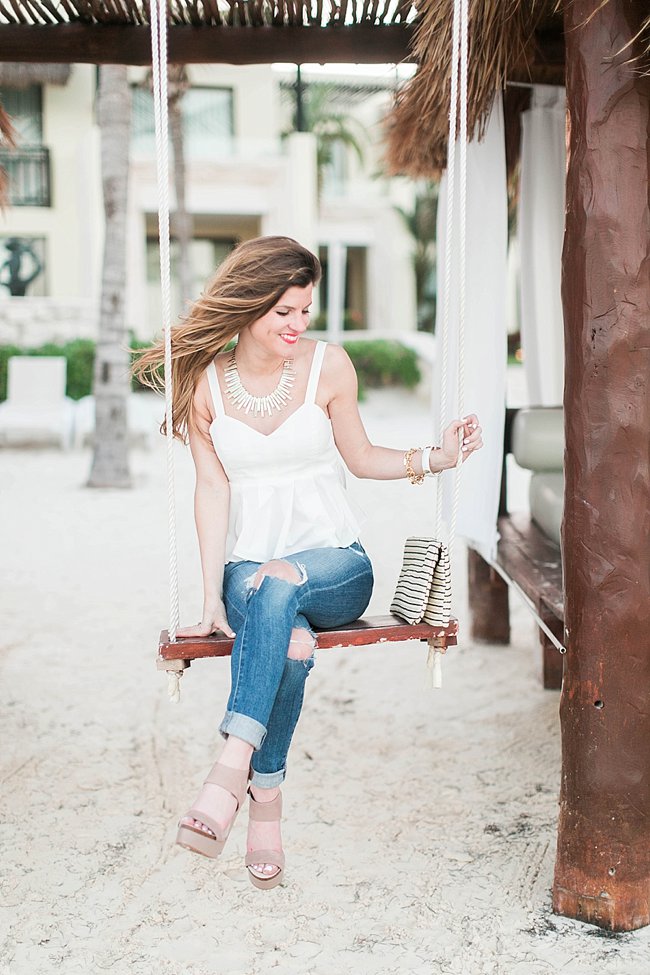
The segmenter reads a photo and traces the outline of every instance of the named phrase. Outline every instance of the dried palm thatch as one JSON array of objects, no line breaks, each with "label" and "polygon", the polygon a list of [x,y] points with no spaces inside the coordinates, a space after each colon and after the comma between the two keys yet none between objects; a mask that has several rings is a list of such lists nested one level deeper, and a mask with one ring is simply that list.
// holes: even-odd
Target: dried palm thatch
[{"label": "dried palm thatch", "polygon": [[[398,92],[396,103],[388,122],[388,143],[387,162],[391,172],[434,178],[440,175],[446,163],[447,132],[450,97],[451,53],[451,28],[453,16],[453,0],[422,0],[419,9],[421,18],[414,39],[414,53],[419,65],[416,75]],[[534,31],[542,16],[549,13],[549,4],[526,2],[522,0],[470,0],[469,11],[468,130],[475,136],[482,136],[496,90],[503,88],[513,69],[526,64]]]},{"label": "dried palm thatch", "polygon": [[0,86],[16,89],[22,89],[34,84],[66,85],[70,77],[71,69],[70,64],[46,64],[19,62],[0,62]]},{"label": "dried palm thatch", "polygon": [[[330,27],[355,24],[370,23],[379,26],[404,23],[416,15],[413,0],[314,0],[192,0],[168,0],[169,25],[216,26],[220,27],[309,26]],[[49,25],[60,23],[128,24],[140,25],[149,23],[149,4],[148,0],[11,0],[11,4],[0,3],[0,24]]]},{"label": "dried palm thatch", "polygon": [[[387,122],[387,142],[386,163],[390,174],[407,174],[413,177],[438,178],[446,165],[451,65],[451,31],[453,15],[453,0],[421,0],[418,6],[419,20],[414,39],[414,56],[419,65],[417,73],[397,94],[395,105]],[[468,130],[471,138],[482,137],[496,91],[503,90],[507,79],[531,77],[536,50],[536,29],[561,27],[561,0],[469,0]],[[629,56],[638,62],[640,71],[650,70],[650,14],[636,37]]]}]

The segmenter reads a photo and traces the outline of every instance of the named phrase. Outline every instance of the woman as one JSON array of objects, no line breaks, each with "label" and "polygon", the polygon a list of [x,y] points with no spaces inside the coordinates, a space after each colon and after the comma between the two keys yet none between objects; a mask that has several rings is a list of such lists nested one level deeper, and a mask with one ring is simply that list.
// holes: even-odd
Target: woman
[{"label": "woman", "polygon": [[[173,330],[174,434],[189,441],[196,470],[195,513],[202,567],[204,597],[201,623],[177,631],[179,637],[207,635],[218,629],[235,638],[231,660],[231,692],[220,730],[226,743],[193,806],[180,821],[177,842],[188,849],[214,858],[219,855],[248,791],[250,806],[246,862],[253,885],[269,889],[280,882],[284,864],[280,832],[281,798],[279,787],[285,777],[288,748],[302,707],[305,681],[313,665],[314,627],[339,627],[364,614],[374,584],[371,565],[358,537],[358,526],[346,498],[339,453],[354,476],[367,478],[420,480],[423,473],[437,473],[456,464],[460,430],[465,458],[481,446],[481,430],[474,415],[449,424],[440,447],[399,451],[370,444],[357,410],[357,378],[344,349],[306,338],[313,289],[322,273],[316,256],[288,237],[263,237],[240,244],[222,265],[185,320]],[[142,355],[135,371],[156,386],[163,354],[160,344]],[[222,351],[235,336],[238,341],[233,351]]]}]

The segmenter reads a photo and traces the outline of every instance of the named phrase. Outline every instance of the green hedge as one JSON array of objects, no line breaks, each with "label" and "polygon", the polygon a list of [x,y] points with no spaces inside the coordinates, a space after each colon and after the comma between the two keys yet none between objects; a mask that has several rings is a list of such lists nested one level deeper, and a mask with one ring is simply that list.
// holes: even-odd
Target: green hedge
[{"label": "green hedge", "polygon": [[[412,389],[419,382],[420,378],[416,354],[395,341],[379,340],[343,342],[344,346],[354,364],[358,374],[360,389],[393,385],[402,385]],[[0,401],[5,400],[7,395],[7,365],[9,357],[18,355],[65,356],[67,363],[67,395],[76,400],[91,393],[92,388],[95,342],[87,339],[78,339],[62,344],[48,343],[33,349],[24,349],[10,345],[0,346]],[[131,349],[145,348],[149,344],[131,339]],[[141,388],[134,380],[134,389]]]},{"label": "green hedge", "polygon": [[415,387],[421,379],[421,374],[418,366],[416,353],[411,349],[404,347],[398,341],[380,340],[363,340],[343,343],[356,369],[361,386],[376,387],[399,385],[409,388]]}]

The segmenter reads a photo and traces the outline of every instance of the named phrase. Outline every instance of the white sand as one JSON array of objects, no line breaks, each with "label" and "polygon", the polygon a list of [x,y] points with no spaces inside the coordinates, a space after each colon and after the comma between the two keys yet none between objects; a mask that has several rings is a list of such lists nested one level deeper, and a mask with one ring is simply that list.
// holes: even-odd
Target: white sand
[{"label": "white sand", "polygon": [[[534,627],[523,607],[514,606],[512,647],[472,646],[467,640],[463,550],[456,552],[455,609],[461,620],[462,645],[445,660],[443,691],[423,689],[424,650],[418,643],[320,653],[290,759],[284,832],[287,862],[285,885],[271,892],[257,892],[246,879],[243,861],[246,816],[239,818],[222,859],[214,862],[190,854],[174,845],[175,826],[220,747],[216,730],[228,691],[228,662],[195,663],[184,678],[181,706],[168,704],[164,677],[155,670],[156,633],[166,620],[167,576],[164,452],[161,445],[152,453],[133,453],[136,488],[129,492],[92,492],[81,487],[89,467],[89,452],[17,451],[0,453],[4,625],[1,660],[2,822],[0,971],[5,975],[91,975],[109,970],[116,975],[254,975],[276,969],[282,975],[390,975],[542,975],[646,975],[650,969],[650,929],[618,937],[551,914],[550,906],[560,761],[557,692],[543,691]],[[429,529],[431,492],[402,483],[354,483],[352,487],[370,515],[363,535],[379,577],[371,612],[386,612],[407,532]],[[188,456],[179,451],[179,552],[183,622],[197,619],[202,596],[191,510],[192,471]],[[426,438],[425,410],[416,400],[376,393],[364,410],[370,431],[378,440],[403,446]]]}]

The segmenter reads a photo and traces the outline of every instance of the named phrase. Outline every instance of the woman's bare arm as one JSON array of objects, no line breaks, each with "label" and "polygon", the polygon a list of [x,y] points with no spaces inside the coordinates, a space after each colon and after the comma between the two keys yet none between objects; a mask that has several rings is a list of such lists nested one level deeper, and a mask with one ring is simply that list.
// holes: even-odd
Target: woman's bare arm
[{"label": "woman's bare arm", "polygon": [[230,636],[235,636],[227,621],[222,596],[225,550],[229,514],[230,492],[228,479],[214,449],[210,436],[209,430],[212,419],[207,398],[207,382],[204,376],[197,385],[194,401],[193,418],[189,430],[190,447],[196,470],[196,481],[194,499],[194,510],[201,560],[204,596],[203,610],[201,623],[178,631],[179,636],[207,635],[218,628]]},{"label": "woman's bare arm", "polygon": [[[359,413],[357,403],[358,382],[353,365],[344,349],[331,345],[327,349],[323,370],[324,392],[328,399],[327,406],[333,428],[336,445],[350,471],[357,477],[381,480],[388,479],[398,479],[406,477],[403,454],[408,447],[420,445],[410,443],[400,450],[373,445],[368,438]],[[481,431],[477,418],[474,414],[453,422],[445,429],[442,446],[430,453],[430,467],[433,473],[455,466],[458,452],[458,432],[463,430],[463,451],[465,459],[482,446]],[[416,473],[422,473],[421,455],[419,451],[412,457],[412,464]]]}]

